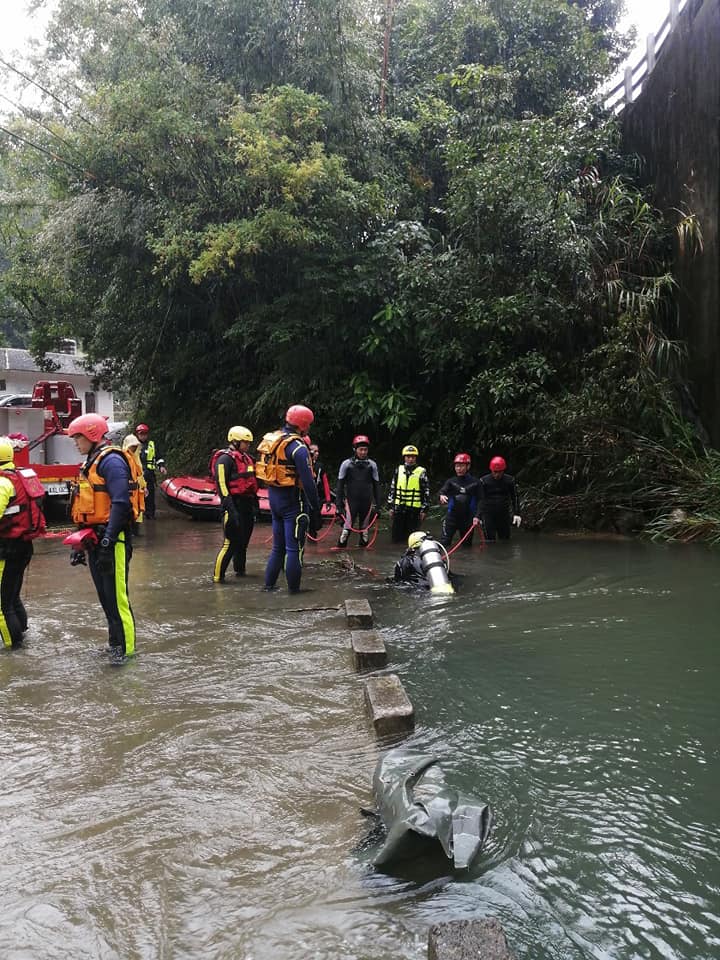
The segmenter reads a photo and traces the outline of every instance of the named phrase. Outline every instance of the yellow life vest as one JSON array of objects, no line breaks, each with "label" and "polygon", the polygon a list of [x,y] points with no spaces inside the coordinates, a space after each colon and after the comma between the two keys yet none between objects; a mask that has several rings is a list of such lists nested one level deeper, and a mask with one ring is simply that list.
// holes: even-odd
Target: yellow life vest
[{"label": "yellow life vest", "polygon": [[424,467],[417,466],[408,474],[405,465],[400,465],[397,471],[397,475],[395,487],[395,505],[410,508],[419,508],[422,506],[420,482],[420,478],[424,471]]},{"label": "yellow life vest", "polygon": [[134,458],[121,448],[111,445],[100,448],[89,465],[82,466],[78,481],[73,487],[71,494],[71,514],[73,522],[89,526],[107,523],[110,517],[111,499],[104,480],[98,472],[98,465],[107,454],[112,452],[119,453],[126,461],[130,470],[129,491],[129,498],[133,520],[137,520],[141,513],[144,505],[144,495],[140,489],[137,473],[139,468],[133,464]]},{"label": "yellow life vest", "polygon": [[293,486],[299,486],[300,482],[294,460],[287,452],[288,443],[295,440],[303,442],[301,436],[295,433],[285,434],[280,429],[264,435],[257,449],[258,455],[255,467],[256,477],[270,486],[288,487]]},{"label": "yellow life vest", "polygon": [[148,440],[145,445],[146,469],[150,471],[155,471],[156,467],[156,450],[154,440]]}]

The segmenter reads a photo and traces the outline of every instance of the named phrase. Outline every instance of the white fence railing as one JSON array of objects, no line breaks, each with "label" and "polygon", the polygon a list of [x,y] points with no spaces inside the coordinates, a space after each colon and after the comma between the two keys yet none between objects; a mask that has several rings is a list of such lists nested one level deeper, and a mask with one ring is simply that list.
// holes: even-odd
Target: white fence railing
[{"label": "white fence railing", "polygon": [[605,106],[616,113],[621,112],[625,105],[634,102],[642,90],[643,84],[654,68],[666,40],[677,24],[681,12],[690,0],[670,0],[668,13],[657,31],[647,35],[645,54],[635,66],[626,65],[623,79],[605,95]]}]

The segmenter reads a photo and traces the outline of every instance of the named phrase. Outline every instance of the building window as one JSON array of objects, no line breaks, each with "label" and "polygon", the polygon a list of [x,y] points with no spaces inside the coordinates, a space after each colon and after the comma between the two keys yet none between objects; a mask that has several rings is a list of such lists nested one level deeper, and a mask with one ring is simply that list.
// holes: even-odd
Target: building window
[{"label": "building window", "polygon": [[0,391],[4,391],[7,389],[6,384],[6,380],[4,379],[0,379]]},{"label": "building window", "polygon": [[94,392],[86,392],[84,396],[85,410],[86,413],[96,413],[96,396]]}]

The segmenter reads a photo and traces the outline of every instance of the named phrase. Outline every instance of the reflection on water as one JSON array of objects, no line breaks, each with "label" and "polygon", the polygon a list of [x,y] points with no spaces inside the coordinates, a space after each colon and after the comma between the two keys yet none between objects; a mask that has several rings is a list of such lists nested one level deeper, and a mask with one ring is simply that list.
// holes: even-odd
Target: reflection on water
[{"label": "reflection on water", "polygon": [[[219,528],[163,515],[137,545],[130,592],[138,623],[138,658],[118,671],[95,652],[106,636],[86,570],[70,569],[65,550],[56,541],[40,545],[24,593],[32,621],[25,650],[0,656],[2,806],[0,946],[2,958],[221,958],[417,960],[426,956],[427,928],[438,920],[497,915],[520,958],[711,958],[720,955],[719,774],[716,616],[720,561],[703,549],[669,549],[626,543],[544,541],[522,534],[512,544],[453,556],[462,587],[457,597],[432,598],[385,584],[397,553],[382,534],[373,552],[349,554],[365,569],[353,571],[325,546],[307,549],[306,594],[260,593],[268,527],[260,525],[251,546],[248,578],[210,584]],[[352,673],[346,628],[333,607],[350,595],[370,599],[396,669],[415,704],[418,722],[411,744],[440,753],[448,780],[463,793],[492,803],[497,821],[481,862],[468,878],[415,867],[396,879],[373,872],[363,841],[370,829],[358,808],[371,805],[370,782],[378,752],[364,715],[361,681]]]}]

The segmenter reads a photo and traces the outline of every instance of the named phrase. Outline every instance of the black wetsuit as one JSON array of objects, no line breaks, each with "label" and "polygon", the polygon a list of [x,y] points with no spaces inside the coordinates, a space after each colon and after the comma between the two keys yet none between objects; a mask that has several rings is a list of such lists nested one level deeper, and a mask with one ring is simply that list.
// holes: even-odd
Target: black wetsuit
[{"label": "black wetsuit", "polygon": [[[238,464],[229,451],[224,451],[218,458],[215,464],[215,483],[221,498],[223,510],[223,542],[216,558],[213,571],[213,582],[223,582],[231,559],[236,576],[245,576],[247,548],[253,532],[257,500],[254,483],[250,485],[250,490],[244,494],[231,494],[228,486],[240,476]],[[237,453],[244,468],[242,476],[254,477],[254,460],[246,453]]]},{"label": "black wetsuit", "polygon": [[413,549],[408,549],[396,563],[394,570],[394,581],[399,582],[407,582],[428,585],[417,551]]},{"label": "black wetsuit", "polygon": [[506,540],[510,539],[511,523],[511,516],[519,514],[519,503],[515,480],[511,475],[504,473],[499,477],[495,477],[490,473],[481,478],[478,486],[479,502],[476,516],[482,520],[486,541],[493,541],[497,539]]},{"label": "black wetsuit", "polygon": [[[440,542],[445,548],[450,547],[454,535],[457,531],[462,538],[472,526],[474,517],[478,504],[478,488],[480,481],[468,473],[463,476],[456,475],[447,480],[440,489],[439,494],[448,497],[447,513],[443,521]],[[463,547],[471,548],[473,539],[472,532],[463,543]]]},{"label": "black wetsuit", "polygon": [[359,546],[366,546],[369,538],[368,528],[375,512],[379,511],[380,497],[378,468],[376,462],[369,458],[362,459],[355,457],[344,460],[340,467],[336,493],[336,508],[343,521],[343,526],[337,546],[346,546],[351,528],[363,531],[359,538]]}]

